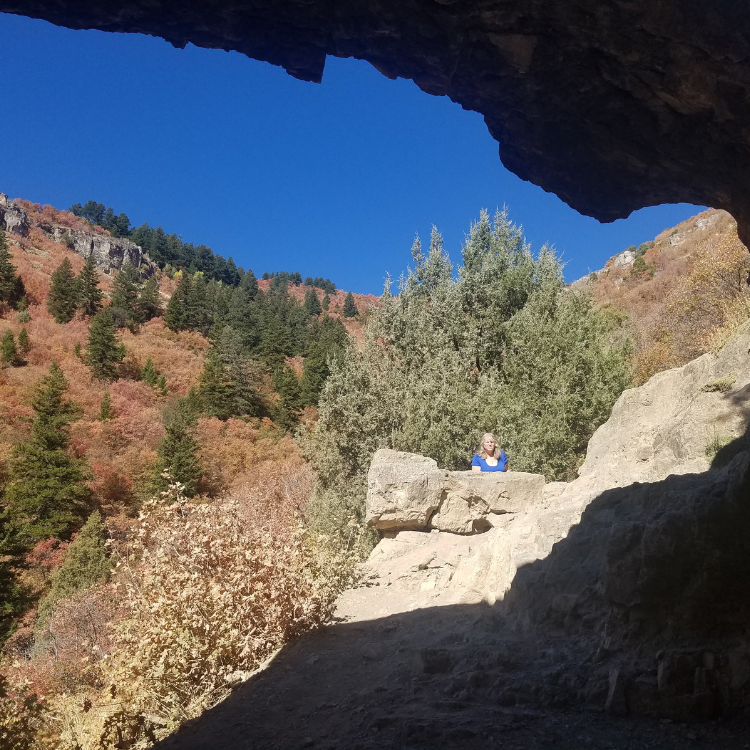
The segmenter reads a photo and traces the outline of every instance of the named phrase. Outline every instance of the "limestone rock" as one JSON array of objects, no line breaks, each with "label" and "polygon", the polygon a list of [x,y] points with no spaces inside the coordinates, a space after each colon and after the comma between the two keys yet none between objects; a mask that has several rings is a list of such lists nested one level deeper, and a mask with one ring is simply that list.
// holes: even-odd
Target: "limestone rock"
[{"label": "limestone rock", "polygon": [[25,210],[14,201],[10,200],[7,195],[0,193],[0,224],[6,232],[11,232],[25,237],[28,233],[29,227],[29,221]]},{"label": "limestone rock", "polygon": [[144,254],[140,246],[126,238],[115,238],[109,235],[103,235],[77,230],[67,230],[73,242],[73,250],[84,258],[93,256],[97,268],[106,273],[111,273],[117,271],[126,263],[132,264],[134,268],[138,269],[142,277],[151,276],[155,270],[155,266]]},{"label": "limestone rock", "polygon": [[407,453],[383,449],[376,452],[368,474],[367,523],[381,530],[425,528],[432,514],[439,506],[443,490],[445,472],[439,469],[434,459]]}]

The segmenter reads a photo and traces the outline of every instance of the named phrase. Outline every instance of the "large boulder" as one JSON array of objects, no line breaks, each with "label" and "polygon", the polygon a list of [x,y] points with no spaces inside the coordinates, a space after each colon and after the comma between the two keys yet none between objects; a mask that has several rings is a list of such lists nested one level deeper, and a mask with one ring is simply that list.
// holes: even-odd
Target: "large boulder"
[{"label": "large boulder", "polygon": [[434,529],[460,534],[469,534],[487,531],[494,525],[493,518],[501,514],[514,513],[541,502],[544,486],[544,476],[521,472],[486,473],[447,471],[439,469],[435,460],[423,456],[385,449],[375,453],[368,476],[367,523],[381,531]]}]

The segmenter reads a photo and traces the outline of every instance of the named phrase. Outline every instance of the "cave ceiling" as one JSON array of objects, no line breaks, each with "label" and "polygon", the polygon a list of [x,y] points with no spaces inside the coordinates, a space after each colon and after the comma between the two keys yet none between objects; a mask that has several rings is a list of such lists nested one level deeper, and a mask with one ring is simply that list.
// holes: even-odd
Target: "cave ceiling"
[{"label": "cave ceiling", "polygon": [[409,78],[428,94],[446,95],[466,109],[481,112],[507,169],[555,194],[578,211],[606,222],[624,217],[637,208],[667,202],[686,202],[723,208],[734,214],[746,244],[750,238],[750,7],[745,0],[463,0],[209,0],[181,2],[153,0],[0,0],[0,11],[38,18],[69,28],[142,33],[161,37],[181,48],[187,44],[235,51],[281,66],[298,79],[320,82],[327,55],[365,59],[390,78]]}]

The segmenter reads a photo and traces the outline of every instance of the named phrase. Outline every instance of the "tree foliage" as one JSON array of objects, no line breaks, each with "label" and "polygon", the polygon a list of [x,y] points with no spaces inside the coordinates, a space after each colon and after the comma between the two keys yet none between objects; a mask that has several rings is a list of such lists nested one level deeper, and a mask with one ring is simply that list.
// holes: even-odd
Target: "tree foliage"
[{"label": "tree foliage", "polygon": [[611,319],[595,311],[590,298],[565,289],[557,257],[545,245],[534,258],[519,228],[511,223],[505,210],[496,214],[493,222],[485,211],[471,228],[463,248],[462,264],[455,273],[437,230],[433,229],[429,251],[424,254],[418,237],[411,251],[415,266],[401,279],[399,295],[383,294],[382,305],[368,325],[364,347],[349,346],[333,363],[319,401],[320,419],[305,448],[319,475],[314,514],[323,527],[342,529],[350,517],[363,518],[366,472],[375,449],[386,447],[428,455],[448,469],[467,469],[478,436],[487,430],[498,433],[515,469],[544,473],[548,479],[571,479],[595,428],[603,422],[629,378],[629,344],[612,342]]},{"label": "tree foliage", "polygon": [[90,324],[86,361],[97,379],[107,381],[117,380],[119,376],[118,366],[125,357],[125,346],[118,341],[114,320],[110,308],[106,308],[94,316]]},{"label": "tree foliage", "polygon": [[15,266],[12,264],[4,229],[0,226],[0,305],[6,305],[12,308],[17,308],[26,293],[22,279],[17,275]]},{"label": "tree foliage", "polygon": [[80,408],[64,398],[68,385],[60,367],[53,361],[48,374],[36,385],[31,404],[34,412],[30,439],[14,448],[4,500],[12,527],[12,535],[24,545],[49,537],[65,538],[81,523],[87,511],[91,493],[85,483],[89,476],[85,462],[71,455],[69,449],[69,424],[79,417]]},{"label": "tree foliage", "polygon": [[81,271],[77,279],[78,291],[78,306],[84,316],[90,317],[95,315],[100,310],[103,297],[103,293],[99,288],[99,275],[95,264],[95,260],[92,254],[87,258]]},{"label": "tree foliage", "polygon": [[79,287],[69,259],[65,257],[58,268],[51,275],[51,283],[47,301],[47,308],[57,323],[66,323],[72,320],[79,305]]}]

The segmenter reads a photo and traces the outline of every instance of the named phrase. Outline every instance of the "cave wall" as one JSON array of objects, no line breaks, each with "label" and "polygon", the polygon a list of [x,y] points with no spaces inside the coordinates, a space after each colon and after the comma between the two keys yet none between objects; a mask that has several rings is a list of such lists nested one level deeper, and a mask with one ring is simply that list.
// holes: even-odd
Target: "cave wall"
[{"label": "cave wall", "polygon": [[519,176],[557,194],[572,207],[605,222],[624,217],[637,208],[667,202],[688,202],[727,209],[737,219],[742,239],[750,239],[750,18],[743,0],[716,0],[711,4],[694,0],[426,0],[247,0],[235,3],[212,0],[193,4],[151,0],[0,0],[0,11],[41,18],[66,27],[143,33],[162,37],[176,46],[195,45],[236,51],[284,67],[293,77],[320,82],[327,55],[366,59],[386,76],[411,78],[428,94],[446,95],[464,107],[481,113],[498,144],[503,164]]}]

